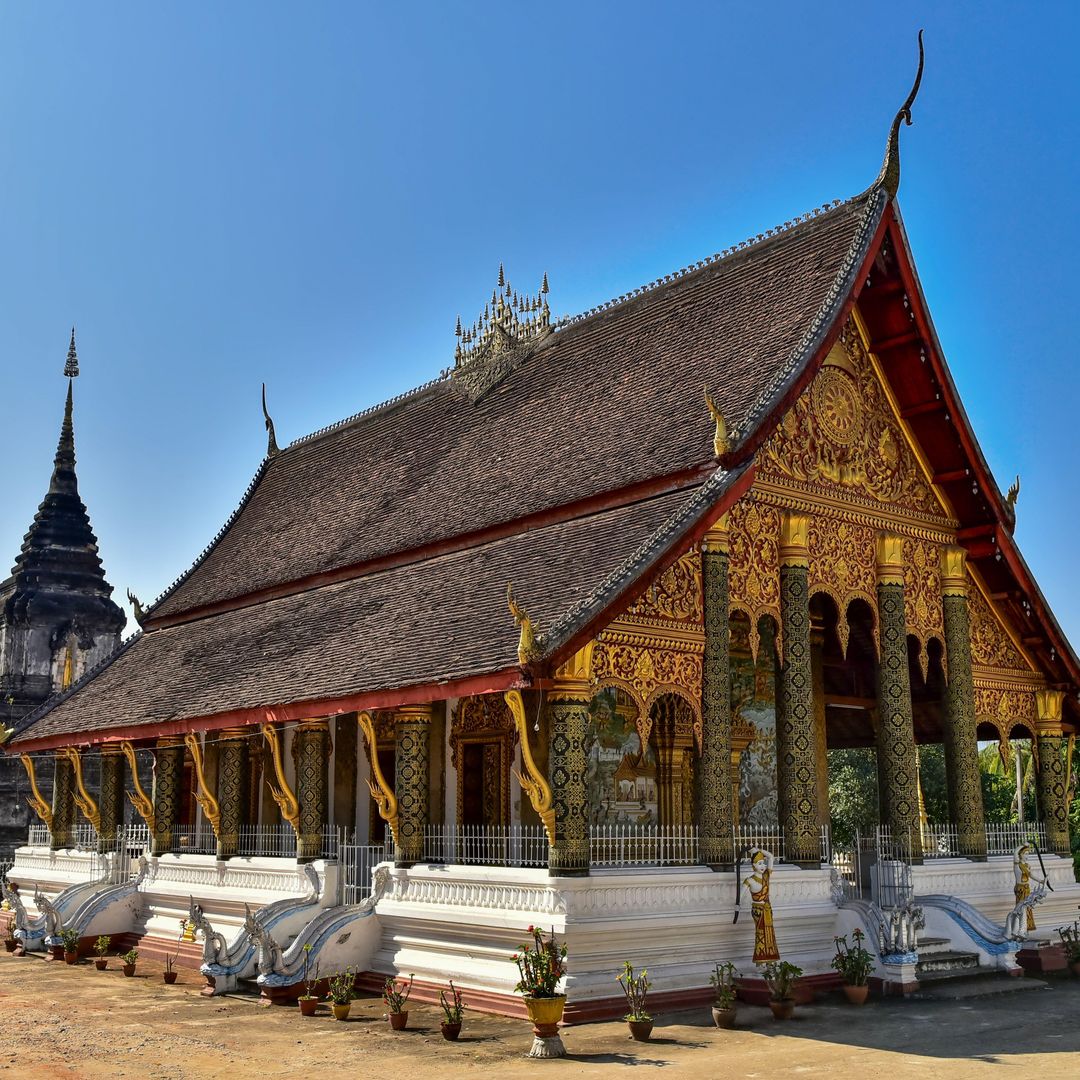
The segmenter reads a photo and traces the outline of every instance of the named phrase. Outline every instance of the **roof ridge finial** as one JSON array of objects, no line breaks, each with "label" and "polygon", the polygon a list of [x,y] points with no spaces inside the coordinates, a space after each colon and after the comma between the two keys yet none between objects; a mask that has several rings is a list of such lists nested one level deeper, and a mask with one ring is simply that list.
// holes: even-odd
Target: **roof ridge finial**
[{"label": "roof ridge finial", "polygon": [[266,402],[266,386],[264,381],[262,384],[262,406],[268,438],[267,455],[268,458],[276,456],[279,452],[279,448],[277,444],[274,424],[268,412]]},{"label": "roof ridge finial", "polygon": [[890,198],[896,198],[900,181],[899,132],[902,121],[910,126],[912,122],[911,109],[920,87],[924,66],[923,29],[919,29],[918,36],[919,58],[917,71],[913,85],[906,99],[894,118],[891,127],[885,155],[881,170],[872,188],[883,188]]},{"label": "roof ridge finial", "polygon": [[71,332],[70,343],[64,370],[64,377],[73,378],[79,376],[79,369],[75,338],[75,328],[73,324]]}]

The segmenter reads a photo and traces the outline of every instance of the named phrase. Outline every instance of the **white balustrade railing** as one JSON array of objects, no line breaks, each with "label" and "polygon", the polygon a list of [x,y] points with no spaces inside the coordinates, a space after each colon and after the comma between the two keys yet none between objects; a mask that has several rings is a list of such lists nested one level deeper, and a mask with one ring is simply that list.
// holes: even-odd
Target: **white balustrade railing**
[{"label": "white balustrade railing", "polygon": [[28,846],[35,847],[43,846],[47,847],[51,846],[52,839],[51,830],[43,823],[33,823],[29,825],[27,842]]},{"label": "white balustrade railing", "polygon": [[343,830],[339,832],[338,845],[338,856],[341,868],[342,903],[346,905],[356,904],[372,894],[372,872],[377,865],[392,856],[385,845],[370,845],[358,844],[355,839],[355,830]]},{"label": "white balustrade railing", "polygon": [[778,825],[770,825],[760,826],[741,824],[734,828],[733,835],[735,853],[737,858],[756,849],[764,850],[772,854],[776,862],[783,862],[785,858],[785,844],[782,828]]},{"label": "white balustrade railing", "polygon": [[546,833],[542,826],[514,825],[428,825],[424,831],[424,860],[450,864],[525,867],[542,867],[547,865],[548,845]]},{"label": "white balustrade railing", "polygon": [[213,830],[207,822],[201,825],[187,825],[173,826],[171,833],[170,853],[179,855],[186,854],[216,854],[217,848],[217,842]]},{"label": "white balustrade railing", "polygon": [[238,852],[240,856],[295,858],[297,851],[297,836],[291,825],[286,822],[272,825],[242,825],[239,830]]},{"label": "white balustrade railing", "polygon": [[1045,826],[1042,822],[1031,824],[991,824],[986,826],[987,855],[1013,855],[1022,844],[1037,844],[1040,850],[1046,851],[1046,837]]},{"label": "white balustrade railing", "polygon": [[610,824],[591,827],[590,833],[590,865],[599,868],[618,868],[644,866],[692,865],[698,862],[698,829],[694,826],[652,826],[644,827],[627,824]]}]

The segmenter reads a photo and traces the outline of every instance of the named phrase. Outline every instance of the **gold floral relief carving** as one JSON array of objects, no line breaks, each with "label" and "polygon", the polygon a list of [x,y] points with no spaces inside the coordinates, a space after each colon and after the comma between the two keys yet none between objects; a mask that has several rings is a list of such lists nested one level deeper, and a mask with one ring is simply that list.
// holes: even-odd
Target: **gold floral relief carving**
[{"label": "gold floral relief carving", "polygon": [[1007,738],[1015,725],[1020,724],[1027,726],[1030,731],[1034,731],[1036,726],[1035,690],[1004,689],[979,685],[976,680],[975,691],[975,709],[977,720],[985,718],[992,721],[1001,733]]},{"label": "gold floral relief carving", "polygon": [[630,607],[626,617],[632,620],[661,620],[701,625],[703,618],[700,554],[696,548],[685,554],[653,580],[644,594]]},{"label": "gold floral relief carving", "polygon": [[772,616],[778,628],[780,624],[779,544],[781,513],[777,508],[757,500],[750,496],[738,501],[730,512],[729,608],[732,612],[741,611],[749,617],[749,646],[755,661],[760,647],[759,620],[764,615]]},{"label": "gold floral relief carving", "polygon": [[916,637],[920,644],[919,659],[924,681],[928,672],[928,645],[932,637],[944,642],[944,627],[941,588],[941,547],[928,540],[905,537],[903,541],[905,619],[907,634]]},{"label": "gold floral relief carving", "polygon": [[853,320],[849,320],[826,362],[809,387],[793,405],[764,446],[760,457],[764,476],[776,473],[813,491],[837,496],[861,505],[883,504],[942,519],[945,514],[899,424]]},{"label": "gold floral relief carving", "polygon": [[876,596],[875,529],[826,516],[815,516],[810,519],[809,542],[809,594],[823,592],[835,601],[839,614],[837,629],[843,653],[846,657],[850,633],[847,608],[852,600],[861,599],[867,602],[874,614],[876,635]]},{"label": "gold floral relief carving", "polygon": [[453,711],[450,731],[451,759],[455,769],[460,771],[460,747],[463,740],[483,736],[505,740],[511,749],[517,740],[514,718],[509,706],[501,695],[497,694],[472,695],[461,699]]},{"label": "gold floral relief carving", "polygon": [[976,666],[999,670],[1013,670],[1027,673],[1032,670],[1005,630],[999,618],[977,584],[969,575],[969,611],[971,630],[972,663]]},{"label": "gold floral relief carving", "polygon": [[680,648],[664,642],[632,640],[626,635],[608,635],[606,631],[598,640],[593,656],[593,674],[598,688],[616,687],[627,693],[637,708],[637,726],[642,746],[647,745],[652,725],[650,710],[656,699],[666,693],[676,693],[687,699],[694,713],[694,732],[700,746],[701,730],[701,705],[702,655],[696,648]]}]

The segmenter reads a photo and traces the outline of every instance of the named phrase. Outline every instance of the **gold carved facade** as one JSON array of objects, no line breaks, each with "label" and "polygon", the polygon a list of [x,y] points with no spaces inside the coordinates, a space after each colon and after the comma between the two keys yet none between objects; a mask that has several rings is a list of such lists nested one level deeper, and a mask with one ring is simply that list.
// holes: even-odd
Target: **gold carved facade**
[{"label": "gold carved facade", "polygon": [[483,825],[505,825],[510,823],[510,782],[517,732],[512,711],[501,694],[485,694],[462,698],[452,712],[449,738],[451,758],[457,778],[456,806],[458,822],[465,822],[464,808],[466,796],[465,786],[470,780],[464,765],[466,747],[475,747],[482,755],[479,792],[475,792],[482,806]]}]

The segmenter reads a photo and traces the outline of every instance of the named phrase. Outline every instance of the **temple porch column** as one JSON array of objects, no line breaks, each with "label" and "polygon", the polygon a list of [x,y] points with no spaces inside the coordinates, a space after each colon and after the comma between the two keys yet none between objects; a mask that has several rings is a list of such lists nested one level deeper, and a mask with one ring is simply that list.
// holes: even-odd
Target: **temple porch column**
[{"label": "temple porch column", "polygon": [[1036,779],[1038,801],[1046,832],[1048,849],[1065,858],[1071,857],[1068,815],[1065,755],[1066,737],[1062,728],[1064,692],[1049,689],[1036,691],[1038,765]]},{"label": "temple porch column", "polygon": [[813,709],[815,776],[817,799],[817,818],[819,831],[830,824],[827,732],[824,669],[824,625],[816,620],[812,620],[810,642]]},{"label": "temple porch column", "polygon": [[784,835],[786,861],[805,867],[819,867],[821,862],[815,741],[808,576],[809,564],[808,538],[809,518],[805,515],[786,513],[782,519],[780,543],[780,596],[783,650],[777,697],[777,769],[779,816]]},{"label": "temple porch column", "polygon": [[699,861],[715,870],[728,869],[734,864],[734,816],[733,771],[737,779],[737,758],[733,756],[730,662],[729,567],[729,540],[726,514],[707,532],[702,549],[702,576],[704,631],[705,636],[702,675],[702,741],[697,773],[697,804],[699,831]]},{"label": "temple porch column", "polygon": [[244,821],[249,795],[247,773],[249,752],[247,738],[248,728],[222,730],[218,737],[218,753],[217,798],[220,814],[217,844],[217,859],[222,860],[238,854],[240,828]]},{"label": "temple porch column", "polygon": [[124,798],[123,794],[124,774],[124,759],[119,744],[106,744],[101,747],[98,809],[100,817],[98,849],[101,854],[115,850],[118,832],[123,820]]},{"label": "temple porch column", "polygon": [[71,761],[57,754],[54,758],[54,767],[52,799],[51,850],[68,849],[71,845],[71,834],[74,821],[75,808],[74,797],[74,773]]},{"label": "temple porch column", "polygon": [[323,829],[327,822],[327,777],[329,757],[329,727],[326,718],[302,719],[298,724],[293,741],[293,751],[296,770],[297,799],[299,807],[299,831],[297,847],[297,860],[302,863],[314,861],[322,857]]},{"label": "temple porch column", "polygon": [[398,706],[395,713],[395,795],[398,805],[398,830],[394,856],[395,866],[408,867],[422,860],[424,855],[425,829],[429,820],[429,769],[432,704]]},{"label": "temple porch column", "polygon": [[181,736],[167,736],[157,739],[155,751],[155,766],[153,794],[155,826],[152,838],[151,855],[158,856],[173,851],[173,831],[177,823],[181,807],[183,767],[185,750]]},{"label": "temple porch column", "polygon": [[877,591],[881,654],[880,658],[877,705],[879,721],[877,747],[885,824],[889,827],[894,843],[916,861],[921,860],[921,837],[918,804],[918,778],[909,672],[904,600],[903,551],[902,537],[888,532],[878,536],[877,569]]},{"label": "temple porch column", "polygon": [[557,671],[552,687],[546,696],[549,721],[549,772],[555,815],[555,842],[549,850],[549,872],[551,876],[583,876],[589,873],[590,853],[589,833],[590,819],[589,798],[586,778],[588,763],[587,743],[592,685],[591,678],[592,648],[589,644]]},{"label": "temple porch column", "polygon": [[985,860],[987,850],[981,780],[978,756],[971,649],[971,637],[965,550],[959,547],[946,547],[942,554],[942,596],[948,680],[945,688],[943,737],[950,818],[957,828],[961,854],[971,858]]}]

